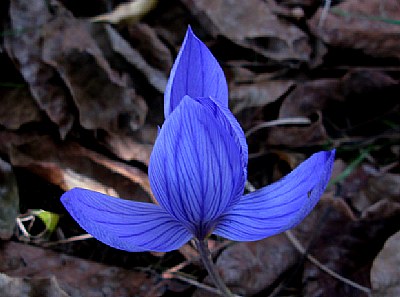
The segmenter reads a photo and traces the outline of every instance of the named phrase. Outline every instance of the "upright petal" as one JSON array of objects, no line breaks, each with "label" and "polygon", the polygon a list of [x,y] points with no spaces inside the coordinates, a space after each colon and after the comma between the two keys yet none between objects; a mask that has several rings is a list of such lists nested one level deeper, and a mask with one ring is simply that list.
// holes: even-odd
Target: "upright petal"
[{"label": "upright petal", "polygon": [[161,206],[177,219],[185,224],[196,237],[201,238],[207,235],[214,228],[215,219],[242,196],[245,179],[242,164],[240,149],[236,142],[234,137],[226,128],[219,117],[218,108],[214,114],[211,109],[186,95],[182,101],[165,122],[161,130],[154,146],[149,165],[149,178],[152,189]]},{"label": "upright petal", "polygon": [[319,200],[326,187],[330,177],[335,154],[335,150],[328,152],[320,152],[313,155],[280,181],[244,196],[233,208],[224,215],[214,231],[214,233],[232,240],[241,241],[249,241],[258,240],[284,231],[293,227],[306,217]]},{"label": "upright petal", "polygon": [[63,194],[61,200],[65,207],[82,228],[101,242],[118,249],[134,252],[147,251],[168,251],[176,249],[180,247],[188,241],[192,236],[186,228],[159,206],[154,204],[130,201],[109,196],[96,192],[84,189],[75,188]]},{"label": "upright petal", "polygon": [[197,38],[189,26],[185,38],[179,53],[171,71],[170,75],[164,96],[164,113],[166,119],[182,100],[185,94],[193,98],[198,97],[212,97],[222,106],[228,107],[228,90],[226,80],[223,72],[219,64],[206,46]]}]

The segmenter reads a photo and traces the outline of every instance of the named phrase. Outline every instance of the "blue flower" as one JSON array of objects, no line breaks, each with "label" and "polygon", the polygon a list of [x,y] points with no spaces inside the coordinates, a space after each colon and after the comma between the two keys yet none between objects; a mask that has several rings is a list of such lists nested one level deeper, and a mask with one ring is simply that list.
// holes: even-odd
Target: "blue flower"
[{"label": "blue flower", "polygon": [[72,216],[82,228],[107,245],[127,251],[170,251],[180,247],[193,237],[203,239],[213,233],[235,241],[255,241],[282,232],[296,225],[313,209],[325,189],[330,177],[335,151],[322,151],[313,155],[280,181],[243,196],[247,172],[248,149],[243,131],[235,118],[228,108],[228,90],[226,80],[221,67],[204,44],[197,38],[189,28],[178,56],[173,67],[165,93],[165,121],[155,143],[149,166],[149,179],[152,190],[159,204],[146,203],[124,200],[81,188],[75,188],[63,194],[61,201]]}]

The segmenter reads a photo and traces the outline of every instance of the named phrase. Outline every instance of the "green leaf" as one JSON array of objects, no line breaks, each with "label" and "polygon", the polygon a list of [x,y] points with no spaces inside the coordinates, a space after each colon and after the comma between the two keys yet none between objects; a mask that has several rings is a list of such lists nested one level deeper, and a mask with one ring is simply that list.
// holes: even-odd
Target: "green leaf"
[{"label": "green leaf", "polygon": [[59,218],[60,217],[58,214],[43,210],[33,210],[32,213],[33,214],[42,220],[42,221],[45,225],[47,230],[51,233],[55,230],[58,224]]}]

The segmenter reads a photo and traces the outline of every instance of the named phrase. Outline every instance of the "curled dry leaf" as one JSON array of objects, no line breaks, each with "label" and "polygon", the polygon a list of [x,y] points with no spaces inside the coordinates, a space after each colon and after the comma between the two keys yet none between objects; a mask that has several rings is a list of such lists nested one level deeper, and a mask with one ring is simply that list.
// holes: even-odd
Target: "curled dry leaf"
[{"label": "curled dry leaf", "polygon": [[[97,181],[93,178],[81,173],[79,173],[71,169],[67,168],[67,169],[59,171],[57,178],[55,178],[51,179],[51,182],[57,184],[66,191],[76,187],[88,189],[116,197],[119,197],[118,193],[111,187],[106,186]],[[57,167],[52,168],[49,166],[47,170],[54,173],[58,171]],[[32,170],[35,171],[35,169]]]},{"label": "curled dry leaf", "polygon": [[309,62],[311,51],[308,36],[296,26],[280,19],[274,14],[273,9],[277,4],[273,1],[265,1],[253,0],[243,1],[237,0],[233,1],[229,0],[183,0],[183,2],[191,12],[195,15],[206,30],[214,36],[222,35],[242,47],[251,49],[264,56],[279,61],[294,61]]},{"label": "curled dry leaf", "polygon": [[[47,27],[54,17],[49,11],[46,2],[39,0],[33,0],[28,3],[22,0],[10,1],[9,14],[10,23],[7,29],[14,33],[4,35],[4,47],[8,55],[13,61],[27,83],[33,97],[40,109],[44,110],[50,119],[59,126],[60,135],[63,137],[67,134],[71,127],[74,119],[68,101],[68,94],[65,93],[63,83],[60,79],[56,71],[42,60],[42,54],[43,28]],[[60,9],[64,14],[66,12],[60,7]]]},{"label": "curled dry leaf", "polygon": [[344,95],[347,96],[352,96],[359,95],[364,96],[370,93],[382,93],[385,89],[399,85],[399,80],[392,77],[385,71],[369,69],[362,69],[354,68],[347,72],[341,79],[341,83]]},{"label": "curled dry leaf", "polygon": [[[39,280],[52,278],[57,280],[57,287],[61,288],[58,292],[64,291],[70,295],[67,296],[81,297],[81,296],[100,297],[104,296],[111,297],[132,296],[145,297],[155,297],[161,295],[161,287],[158,291],[154,287],[155,280],[146,273],[130,269],[128,270],[108,265],[97,263],[63,254],[57,253],[51,250],[13,242],[8,242],[2,246],[0,254],[0,271],[4,272],[11,277],[16,277],[23,282],[31,283],[31,285],[41,283]],[[41,286],[37,286],[36,290],[43,289],[36,294],[28,296],[53,297],[59,297],[66,296],[61,294],[45,295],[45,289],[48,288],[45,281]],[[18,294],[9,296],[0,295],[3,297],[29,297],[18,291]],[[153,294],[149,294],[149,288],[153,288]],[[0,292],[3,292],[0,280]]]},{"label": "curled dry leaf", "polygon": [[263,80],[259,81],[257,80],[247,84],[238,84],[231,86],[230,91],[230,96],[231,104],[233,105],[232,112],[236,114],[248,108],[253,108],[262,107],[266,105],[276,101],[278,99],[285,93],[294,85],[294,82],[289,80]]},{"label": "curled dry leaf", "polygon": [[340,90],[340,81],[336,79],[321,79],[314,81],[310,81],[298,84],[294,90],[284,99],[279,110],[279,115],[278,119],[287,119],[299,117],[308,117],[315,114],[319,117],[310,124],[303,125],[277,126],[268,128],[267,140],[267,144],[272,145],[283,145],[291,147],[299,147],[313,145],[323,145],[329,139],[323,122],[323,115],[321,111],[325,109],[327,105],[333,101],[343,101],[344,98]]},{"label": "curled dry leaf", "polygon": [[[397,98],[393,90],[399,83],[383,71],[375,70],[354,69],[345,74],[341,79],[320,79],[297,84],[296,88],[284,99],[279,110],[279,119],[302,116],[310,117],[317,114],[319,119],[309,126],[303,127],[273,127],[269,129],[268,144],[279,145],[298,146],[314,144],[323,144],[328,139],[325,127],[321,122],[327,118],[336,131],[338,129],[340,134],[347,130],[354,134],[358,132],[352,128],[360,125],[364,125],[368,124],[371,128],[377,127],[371,119],[378,115],[382,116],[394,110],[392,107]],[[388,94],[381,100],[375,100],[379,94]],[[360,104],[365,107],[361,114],[359,108]]]},{"label": "curled dry leaf", "polygon": [[370,275],[372,288],[373,289],[372,294],[373,297],[387,297],[400,296],[400,231],[393,235],[386,241],[384,246],[375,259],[372,266]]},{"label": "curled dry leaf", "polygon": [[99,154],[81,147],[76,147],[77,151],[81,153],[82,155],[112,171],[114,173],[116,173],[128,179],[135,184],[140,185],[153,200],[156,201],[153,196],[147,176],[147,175],[137,168],[127,165],[123,163],[111,160]]},{"label": "curled dry leaf", "polygon": [[111,160],[104,156],[84,148],[76,143],[70,142],[66,142],[61,145],[56,143],[48,136],[24,135],[2,132],[0,135],[0,150],[9,154],[12,165],[14,166],[26,168],[50,182],[60,187],[64,190],[68,190],[75,186],[80,186],[93,190],[134,200],[148,202],[152,196],[147,174],[136,168],[117,161]]},{"label": "curled dry leaf", "polygon": [[[377,70],[368,70],[355,68],[351,70],[339,79],[322,79],[304,82],[297,85],[295,89],[283,102],[280,109],[279,117],[302,116],[308,116],[318,111],[326,109],[334,103],[343,102],[349,102],[359,100],[356,104],[364,104],[359,102],[364,98],[373,94],[378,94],[398,84],[398,82],[383,71]],[[385,100],[390,100],[390,98],[382,98]]]},{"label": "curled dry leaf", "polygon": [[279,118],[284,118],[296,116],[309,116],[314,113],[324,109],[332,101],[344,101],[343,91],[341,89],[341,85],[339,79],[318,79],[320,80],[310,81],[298,84],[292,93],[284,99],[280,108]]},{"label": "curled dry leaf", "polygon": [[400,18],[400,4],[398,0],[374,0],[364,1],[361,3],[357,0],[347,0],[331,8],[321,29],[318,25],[322,11],[321,7],[309,22],[309,26],[313,33],[324,42],[330,45],[342,48],[348,48],[360,50],[366,54],[375,57],[395,58],[400,60],[400,45],[399,41],[400,35],[400,27],[397,22]]},{"label": "curled dry leaf", "polygon": [[159,37],[154,29],[145,23],[138,23],[132,26],[129,26],[129,36],[132,44],[136,50],[140,51],[147,62],[154,67],[160,70],[167,75],[169,74],[172,67],[173,62],[173,58],[170,50],[166,45]]},{"label": "curled dry leaf", "polygon": [[147,111],[147,107],[143,99],[136,94],[127,75],[120,75],[111,68],[90,32],[90,24],[82,20],[76,19],[58,3],[53,3],[56,7],[54,14],[50,12],[46,2],[35,0],[28,5],[18,0],[10,3],[10,28],[15,34],[6,35],[4,39],[4,46],[9,56],[16,64],[30,88],[32,95],[39,107],[45,111],[51,120],[59,126],[61,137],[65,136],[71,128],[73,121],[74,108],[71,103],[75,103],[79,113],[80,124],[87,129],[100,129],[116,133],[136,131],[144,122]]},{"label": "curled dry leaf", "polygon": [[147,165],[149,164],[150,155],[152,150],[153,146],[152,144],[141,143],[135,140],[135,138],[129,136],[111,135],[106,135],[103,140],[105,146],[118,157],[126,161],[130,161],[134,160],[139,161]]},{"label": "curled dry leaf", "polygon": [[132,48],[124,38],[114,29],[110,26],[105,26],[106,31],[112,48],[114,52],[122,56],[126,61],[132,65],[142,73],[143,73],[148,81],[158,92],[163,93],[167,84],[167,77],[165,73],[149,65],[140,52]]},{"label": "curled dry leaf", "polygon": [[45,27],[45,38],[43,42],[43,58],[45,62],[55,68],[67,86],[78,109],[80,124],[87,129],[103,129],[110,132],[135,131],[143,124],[147,111],[147,107],[143,99],[135,94],[135,90],[129,86],[129,80],[127,76],[122,77],[111,68],[95,41],[90,35],[89,24],[84,21],[68,17],[59,17]]}]

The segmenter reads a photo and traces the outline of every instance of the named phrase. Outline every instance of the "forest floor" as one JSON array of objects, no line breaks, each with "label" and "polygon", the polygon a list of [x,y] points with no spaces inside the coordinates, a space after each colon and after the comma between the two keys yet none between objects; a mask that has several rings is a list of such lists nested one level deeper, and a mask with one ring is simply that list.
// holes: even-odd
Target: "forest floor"
[{"label": "forest floor", "polygon": [[336,149],[334,172],[328,188],[315,209],[303,222],[292,230],[260,241],[239,243],[212,236],[209,241],[218,269],[229,287],[239,296],[295,296],[318,297],[357,296],[392,297],[400,295],[400,3],[396,0],[354,0],[332,1],[308,0],[217,0],[173,0],[169,1],[139,0],[119,6],[121,1],[103,0],[9,0],[0,2],[0,208],[0,296],[140,297],[167,296],[213,296],[213,286],[191,243],[169,253],[129,253],[111,248],[88,236],[69,215],[60,202],[60,197],[65,191],[79,186],[135,201],[154,202],[147,176],[147,166],[158,128],[163,122],[163,94],[171,69],[189,24],[200,39],[206,43],[221,65],[228,80],[230,107],[246,134],[249,150],[248,180],[256,189],[280,179],[313,153],[322,150]]}]

